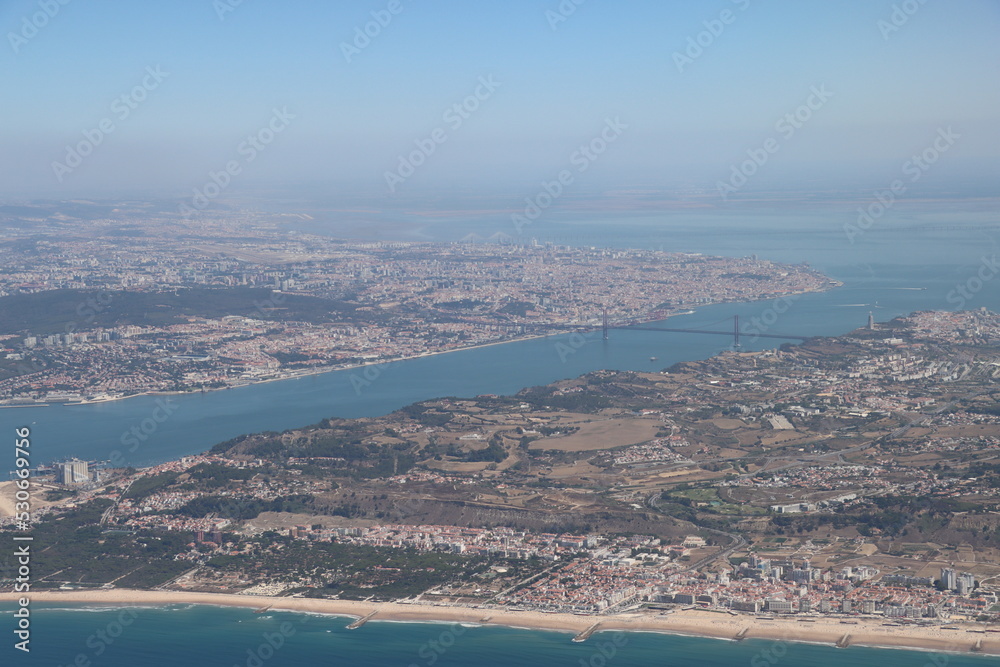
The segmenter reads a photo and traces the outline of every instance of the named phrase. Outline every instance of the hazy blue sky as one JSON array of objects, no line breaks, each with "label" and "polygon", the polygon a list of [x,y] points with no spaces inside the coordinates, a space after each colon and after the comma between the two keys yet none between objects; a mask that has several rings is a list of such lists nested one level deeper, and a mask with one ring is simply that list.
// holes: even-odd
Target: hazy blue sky
[{"label": "hazy blue sky", "polygon": [[[399,157],[418,149],[414,141],[446,137],[412,174],[392,184],[403,195],[454,184],[491,191],[529,192],[568,169],[577,187],[645,186],[715,190],[752,151],[777,146],[746,187],[789,183],[836,187],[845,181],[875,187],[899,177],[909,156],[932,146],[941,127],[960,135],[925,176],[924,184],[991,169],[994,182],[1000,151],[1000,3],[996,0],[846,0],[562,1],[573,13],[562,17],[559,0],[399,0],[397,14],[388,14],[389,0],[267,2],[227,0],[173,0],[169,2],[12,0],[0,2],[4,96],[0,196],[91,196],[115,189],[189,193],[232,160],[240,167],[235,183],[308,180],[339,189],[389,194],[386,171],[399,173]],[[608,118],[624,124],[604,154],[583,164],[575,150],[600,135]],[[106,118],[115,128],[67,172],[67,146],[76,146]],[[823,86],[833,95],[815,105],[799,128],[775,125]],[[345,56],[344,49],[373,18],[372,11],[392,18],[367,45]],[[283,128],[263,150],[252,152],[243,142],[269,124]],[[478,91],[482,97],[465,119],[445,112]],[[132,110],[116,100],[144,83]],[[678,66],[678,58],[699,35],[703,46]],[[294,119],[274,121],[272,110],[286,110]],[[148,67],[168,74],[160,82],[148,75]],[[493,91],[480,85],[480,78],[500,83]]]}]

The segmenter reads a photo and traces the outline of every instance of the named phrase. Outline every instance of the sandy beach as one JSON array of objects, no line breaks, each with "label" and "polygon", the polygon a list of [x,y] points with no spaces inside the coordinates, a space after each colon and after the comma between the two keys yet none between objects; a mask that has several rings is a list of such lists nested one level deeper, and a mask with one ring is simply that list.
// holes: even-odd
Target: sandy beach
[{"label": "sandy beach", "polygon": [[[614,631],[654,632],[731,639],[742,633],[744,638],[771,639],[781,641],[860,645],[948,652],[968,652],[980,640],[982,653],[1000,655],[1000,633],[969,632],[983,627],[949,622],[959,630],[948,630],[938,627],[885,626],[881,620],[858,619],[856,623],[846,624],[835,618],[816,618],[811,622],[803,622],[793,617],[768,620],[748,616],[698,610],[678,611],[669,615],[641,614],[636,613],[610,616],[580,616],[568,614],[408,604],[265,597],[183,592],[123,590],[108,590],[33,592],[30,597],[32,602],[96,605],[144,605],[195,604],[262,608],[327,614],[360,618],[376,612],[373,620],[413,622],[461,622],[579,633],[600,622],[599,632]],[[13,593],[0,593],[0,601],[12,601],[21,596]]]},{"label": "sandy beach", "polygon": [[8,482],[0,482],[0,518],[13,516],[15,511],[15,499],[14,495],[17,489],[14,481]]}]

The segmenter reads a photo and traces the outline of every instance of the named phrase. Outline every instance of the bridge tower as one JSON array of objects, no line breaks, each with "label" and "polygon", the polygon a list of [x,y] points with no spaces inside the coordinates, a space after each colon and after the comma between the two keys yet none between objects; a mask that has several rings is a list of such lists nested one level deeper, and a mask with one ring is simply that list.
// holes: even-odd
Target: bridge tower
[{"label": "bridge tower", "polygon": [[609,340],[609,333],[608,312],[606,307],[603,308],[602,328],[603,340]]},{"label": "bridge tower", "polygon": [[737,350],[741,347],[740,340],[739,315],[734,315],[734,346]]}]

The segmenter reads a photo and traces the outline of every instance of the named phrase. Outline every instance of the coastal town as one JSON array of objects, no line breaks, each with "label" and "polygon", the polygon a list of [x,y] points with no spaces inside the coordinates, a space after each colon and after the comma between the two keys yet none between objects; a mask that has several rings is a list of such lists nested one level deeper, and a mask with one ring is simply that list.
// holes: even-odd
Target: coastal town
[{"label": "coastal town", "polygon": [[[935,571],[894,568],[892,572],[865,565],[814,567],[812,560],[834,561],[823,556],[845,548],[862,555],[873,541],[858,537],[825,547],[808,539],[797,549],[761,546],[747,550],[744,557],[729,559],[733,565],[719,571],[699,572],[698,564],[710,561],[720,550],[698,535],[687,535],[673,544],[651,535],[609,536],[594,534],[533,533],[508,527],[482,528],[434,525],[378,524],[331,527],[293,525],[283,532],[287,538],[309,544],[336,543],[419,552],[441,552],[491,560],[537,560],[544,567],[527,585],[503,592],[487,583],[474,590],[452,583],[425,591],[412,601],[571,613],[606,614],[642,608],[668,610],[677,605],[755,614],[832,615],[836,617],[881,617],[899,623],[989,618],[999,603],[997,587],[982,587],[974,574],[945,568]],[[124,497],[104,516],[102,522],[132,531],[165,530],[189,535],[188,550],[175,558],[198,567],[217,557],[261,557],[260,553],[239,544],[230,533],[239,523],[229,518],[171,518],[171,513],[199,496],[194,493],[161,493],[133,502]],[[260,583],[244,578],[221,577],[217,582],[206,582],[190,571],[174,582],[177,590],[214,590],[252,595],[279,595],[311,589],[325,582],[316,572],[303,579],[288,575]],[[226,466],[225,458],[208,456],[190,457],[144,471],[140,479],[207,466]],[[274,497],[279,489],[249,480],[247,493],[227,502],[245,508],[250,500]],[[279,491],[286,494],[317,491],[319,484],[291,484]],[[260,460],[253,465],[232,466],[238,471],[261,469]],[[279,542],[263,549],[268,550],[288,542]]]},{"label": "coastal town", "polygon": [[[35,512],[51,539],[95,554],[92,562],[41,561],[40,588],[66,591],[128,586],[189,595],[208,594],[287,601],[385,604],[458,613],[565,615],[671,623],[699,611],[762,622],[777,619],[939,633],[983,633],[968,645],[984,651],[1000,621],[1000,503],[1000,405],[995,385],[1000,372],[1000,315],[980,309],[956,313],[922,312],[841,335],[758,352],[736,350],[654,373],[602,371],[505,396],[432,399],[381,417],[331,420],[281,433],[249,434],[215,446],[210,452],[136,470],[98,461],[70,461],[33,471],[49,502]],[[99,547],[67,529],[98,525],[111,546]]]}]

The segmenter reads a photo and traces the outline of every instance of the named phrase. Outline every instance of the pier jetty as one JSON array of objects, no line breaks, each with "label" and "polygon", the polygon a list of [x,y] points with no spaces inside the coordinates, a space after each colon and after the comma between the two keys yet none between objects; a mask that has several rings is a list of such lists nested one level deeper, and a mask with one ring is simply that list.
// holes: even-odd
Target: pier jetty
[{"label": "pier jetty", "polygon": [[572,641],[576,643],[580,643],[585,641],[600,627],[601,623],[597,622],[592,625],[575,636]]},{"label": "pier jetty", "polygon": [[377,610],[371,612],[365,616],[358,619],[346,626],[346,628],[352,630],[357,629],[361,627],[377,614]]}]

